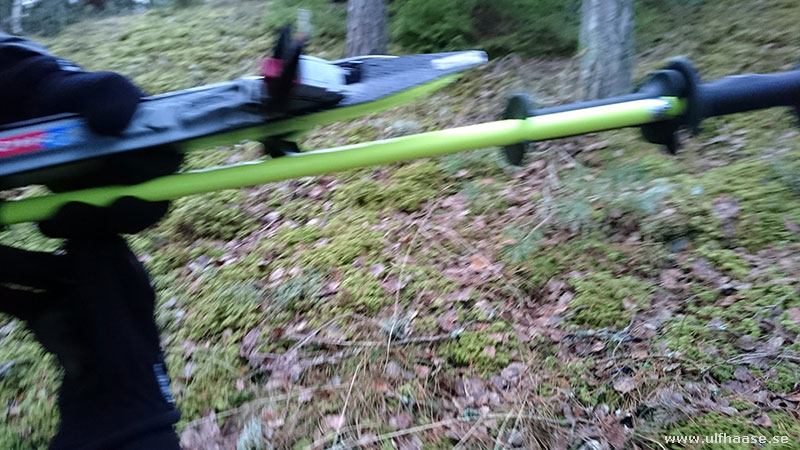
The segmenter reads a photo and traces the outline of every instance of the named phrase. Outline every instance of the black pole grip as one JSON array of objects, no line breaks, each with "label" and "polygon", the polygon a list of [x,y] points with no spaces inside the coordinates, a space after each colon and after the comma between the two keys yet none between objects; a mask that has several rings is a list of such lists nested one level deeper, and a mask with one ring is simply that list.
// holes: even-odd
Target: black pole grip
[{"label": "black pole grip", "polygon": [[771,74],[750,74],[731,76],[702,84],[698,92],[698,103],[701,109],[701,116],[705,118],[780,106],[795,107],[800,106],[800,70]]}]

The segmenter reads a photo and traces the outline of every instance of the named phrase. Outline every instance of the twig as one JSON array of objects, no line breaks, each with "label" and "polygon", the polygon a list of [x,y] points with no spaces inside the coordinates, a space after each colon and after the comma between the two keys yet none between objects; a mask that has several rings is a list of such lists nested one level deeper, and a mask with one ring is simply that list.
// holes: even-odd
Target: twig
[{"label": "twig", "polygon": [[[297,393],[279,395],[274,397],[263,397],[251,400],[240,406],[216,413],[215,416],[219,419],[232,416],[241,412],[244,410],[256,407],[258,405],[269,404],[275,402],[292,399],[301,393]],[[333,391],[342,389],[347,385],[343,384],[338,384],[334,385],[313,388],[303,389],[302,392],[309,389],[315,392],[326,391]],[[204,420],[204,417],[187,423],[186,428],[190,428],[197,425]]]},{"label": "twig", "polygon": [[336,434],[334,438],[334,445],[338,440],[339,434],[344,422],[347,409],[351,395],[354,384],[363,363],[365,359],[363,357],[359,362],[353,375],[351,379],[350,385],[341,411],[337,425]]},{"label": "twig", "polygon": [[[284,337],[288,339],[308,339],[306,342],[321,345],[325,345],[347,347],[376,347],[383,346],[384,342],[374,341],[353,341],[312,337],[310,340],[307,336],[288,335]],[[452,333],[428,336],[423,336],[394,341],[393,344],[398,345],[407,345],[419,343],[429,343],[453,338]]]},{"label": "twig", "polygon": [[503,450],[506,446],[505,441],[502,447],[500,447],[500,441],[507,425],[508,421],[512,415],[513,411],[509,410],[504,419],[498,432],[496,437],[494,446],[494,450]]},{"label": "twig", "polygon": [[[455,418],[451,418],[428,424],[413,427],[355,441],[346,441],[342,443],[352,447],[362,447],[386,440],[439,428],[455,423],[462,422],[469,422],[475,420],[484,420],[497,419],[505,417],[506,413],[491,413],[479,416],[473,419]],[[562,426],[570,424],[565,420],[559,420],[541,416],[529,414],[519,414],[520,419],[525,419]],[[318,439],[307,448],[318,448],[322,447],[324,443],[335,437],[329,434]]]},{"label": "twig", "polygon": [[[399,282],[402,283],[405,266],[409,256],[417,237],[420,233],[420,231],[426,224],[434,210],[436,209],[439,203],[438,198],[435,203],[429,207],[421,222],[416,228],[414,234],[409,242],[405,256],[401,262],[399,274]],[[400,288],[398,288],[395,294],[395,300],[392,318],[386,346],[386,357],[385,364],[388,365],[389,361],[392,338],[394,334],[400,301]]]},{"label": "twig", "polygon": [[479,426],[483,422],[483,418],[478,418],[463,437],[459,441],[453,449],[454,450],[459,450],[463,448],[463,444],[474,434]]}]

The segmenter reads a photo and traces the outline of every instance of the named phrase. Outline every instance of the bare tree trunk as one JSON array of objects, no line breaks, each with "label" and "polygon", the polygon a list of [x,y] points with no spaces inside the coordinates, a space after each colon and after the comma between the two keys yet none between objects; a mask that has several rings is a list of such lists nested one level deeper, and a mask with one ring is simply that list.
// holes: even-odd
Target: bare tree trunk
[{"label": "bare tree trunk", "polygon": [[23,9],[22,0],[14,0],[11,13],[11,30],[12,34],[18,35],[23,33],[22,22],[22,15]]},{"label": "bare tree trunk", "polygon": [[383,0],[348,0],[347,35],[345,57],[374,54],[386,54],[388,45],[388,27],[387,10]]},{"label": "bare tree trunk", "polygon": [[631,89],[634,63],[633,0],[583,0],[582,9],[582,21],[580,33],[580,44],[583,54],[580,64],[580,84],[584,101],[629,93]]},{"label": "bare tree trunk", "polygon": [[107,0],[86,0],[83,2],[94,7],[98,10],[102,11],[105,10],[105,1]]}]

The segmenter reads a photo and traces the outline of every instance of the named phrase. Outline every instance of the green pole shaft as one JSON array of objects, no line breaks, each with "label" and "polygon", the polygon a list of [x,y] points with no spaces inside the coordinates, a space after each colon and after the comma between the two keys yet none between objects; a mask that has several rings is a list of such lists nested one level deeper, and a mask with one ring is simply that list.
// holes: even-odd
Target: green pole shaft
[{"label": "green pole shaft", "polygon": [[297,155],[221,168],[202,170],[160,177],[140,184],[127,186],[107,186],[0,203],[0,225],[47,220],[64,204],[74,201],[105,207],[122,196],[132,196],[151,201],[171,200],[188,195],[249,186],[302,177],[326,174],[349,169],[443,155],[467,150],[508,145],[524,141],[539,141],[605,130],[635,126],[683,114],[685,103],[680,99],[671,96],[602,106],[533,117],[521,120],[505,120],[323,150],[313,151]]}]

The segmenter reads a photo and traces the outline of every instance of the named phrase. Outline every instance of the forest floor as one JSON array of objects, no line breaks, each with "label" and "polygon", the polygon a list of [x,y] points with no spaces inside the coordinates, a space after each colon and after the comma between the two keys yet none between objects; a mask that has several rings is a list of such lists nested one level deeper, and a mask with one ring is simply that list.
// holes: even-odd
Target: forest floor
[{"label": "forest floor", "polygon": [[[545,448],[562,449],[685,448],[664,442],[664,435],[787,435],[790,443],[759,448],[800,448],[800,132],[795,115],[776,109],[706,121],[699,136],[683,135],[681,152],[671,157],[640,138],[638,130],[622,130],[540,143],[521,168],[512,168],[492,149],[180,199],[163,222],[130,241],[151,273],[158,291],[157,321],[162,330],[175,397],[184,414],[179,429],[185,449],[346,449]],[[258,3],[242,2],[111,18],[79,24],[46,41],[53,52],[92,69],[117,70],[152,92],[163,92],[253,73],[256,59],[272,47]],[[699,2],[645,23],[636,73],[639,79],[676,54],[690,57],[707,80],[734,73],[790,70],[800,58],[800,3],[793,0],[731,1]],[[527,92],[543,107],[575,100],[577,59],[528,60],[511,56],[495,60],[426,98],[388,112],[318,129],[300,141],[304,148],[315,149],[493,120],[498,116],[509,93]],[[58,424],[54,406],[58,375],[55,365],[20,324],[8,322],[0,328],[1,448],[44,448]],[[236,162],[259,156],[258,143],[191,153],[187,169]],[[1,242],[50,250],[60,243],[42,238],[32,225],[20,225],[0,233]],[[342,46],[323,31],[309,53],[332,59]],[[707,448],[750,448],[718,444]]]}]

